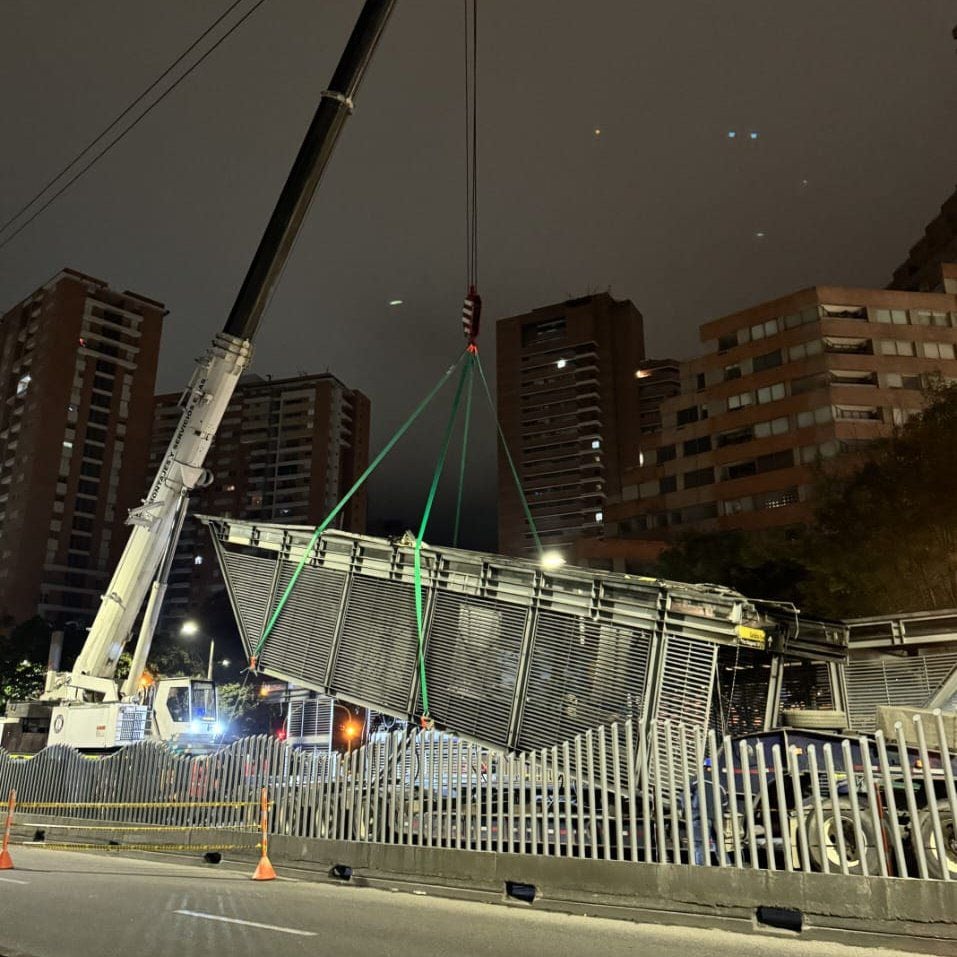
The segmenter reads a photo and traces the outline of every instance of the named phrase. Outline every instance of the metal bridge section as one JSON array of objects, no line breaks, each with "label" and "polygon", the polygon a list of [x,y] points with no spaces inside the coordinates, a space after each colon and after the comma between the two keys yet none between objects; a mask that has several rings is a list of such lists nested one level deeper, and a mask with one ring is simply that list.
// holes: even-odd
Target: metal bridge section
[{"label": "metal bridge section", "polygon": [[[548,746],[595,727],[633,719],[643,725],[658,718],[706,728],[710,718],[718,648],[766,644],[757,628],[782,627],[737,593],[708,586],[693,586],[575,568],[546,571],[532,562],[462,550],[427,548],[422,549],[425,660],[430,713],[438,725],[492,747],[522,750]],[[259,654],[258,668],[271,676],[405,719],[419,713],[418,642],[414,603],[413,547],[381,539],[329,530],[315,543],[276,623]],[[201,516],[210,529],[246,651],[252,656],[266,624],[311,540],[312,529]],[[843,637],[827,636],[831,656],[843,656]],[[802,621],[800,648],[812,632]]]}]

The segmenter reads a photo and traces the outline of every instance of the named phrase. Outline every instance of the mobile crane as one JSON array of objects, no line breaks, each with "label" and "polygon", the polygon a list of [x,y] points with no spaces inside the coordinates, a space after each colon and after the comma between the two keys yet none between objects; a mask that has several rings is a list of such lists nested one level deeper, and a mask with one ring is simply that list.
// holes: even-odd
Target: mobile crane
[{"label": "mobile crane", "polygon": [[[251,360],[253,339],[341,131],[351,112],[359,85],[394,6],[396,0],[366,0],[328,87],[324,92],[228,318],[201,359],[181,400],[182,416],[144,501],[129,513],[130,535],[81,651],[71,671],[48,671],[46,690],[38,701],[12,703],[3,724],[3,745],[29,738],[32,751],[49,744],[67,743],[81,750],[108,750],[153,736],[192,748],[214,743],[220,731],[217,721],[215,689],[211,681],[189,678],[162,679],[147,693],[139,687],[165,591],[167,575],[185,515],[190,491],[212,480],[203,463],[239,379]],[[121,688],[115,677],[119,660],[146,601],[129,675]]]}]

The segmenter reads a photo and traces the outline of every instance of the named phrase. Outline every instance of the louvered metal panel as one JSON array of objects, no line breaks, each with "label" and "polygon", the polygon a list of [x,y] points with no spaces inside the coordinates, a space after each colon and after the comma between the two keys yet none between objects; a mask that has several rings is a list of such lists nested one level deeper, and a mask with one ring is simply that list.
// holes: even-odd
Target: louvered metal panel
[{"label": "louvered metal panel", "polygon": [[229,582],[246,654],[250,656],[261,635],[265,624],[269,595],[268,583],[272,581],[275,565],[275,559],[253,556],[224,548],[220,553],[222,559],[224,575]]},{"label": "louvered metal panel", "polygon": [[546,746],[597,726],[640,716],[644,697],[650,642],[650,634],[600,624],[580,618],[541,610],[536,623],[526,685],[517,747],[527,749]]},{"label": "louvered metal panel", "polygon": [[479,599],[466,600],[459,594],[438,591],[430,627],[426,666],[431,714],[439,724],[456,728],[459,733],[479,740],[494,741],[507,740],[523,637],[528,611],[520,607]]},{"label": "louvered metal panel", "polygon": [[877,706],[892,705],[918,708],[923,706],[957,664],[957,652],[904,658],[888,657],[873,659],[851,659],[847,665],[846,678],[850,726],[859,731],[874,730],[876,726]]},{"label": "louvered metal panel", "polygon": [[656,717],[660,720],[671,720],[707,727],[710,712],[717,656],[717,645],[672,634],[667,636],[663,659],[663,665],[657,700]]},{"label": "louvered metal panel", "polygon": [[[273,633],[273,638],[264,646],[261,656],[261,667],[273,670],[290,678],[300,679],[306,686],[325,684],[336,629],[340,604],[347,580],[346,573],[321,568],[304,567],[296,586],[291,591],[283,610],[281,625]],[[276,591],[281,596],[291,579],[294,569],[288,561],[282,567]]]},{"label": "louvered metal panel", "polygon": [[380,580],[354,574],[351,579],[337,647],[330,692],[371,705],[374,709],[396,714],[407,713],[416,667],[418,642],[413,589],[410,584]]}]

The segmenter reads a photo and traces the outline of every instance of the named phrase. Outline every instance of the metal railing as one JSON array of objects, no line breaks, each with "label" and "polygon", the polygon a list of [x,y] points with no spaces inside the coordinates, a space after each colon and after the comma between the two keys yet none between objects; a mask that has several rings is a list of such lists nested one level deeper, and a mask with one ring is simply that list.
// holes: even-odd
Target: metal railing
[{"label": "metal railing", "polygon": [[[957,878],[955,755],[947,745],[943,717],[914,717],[913,729],[897,723],[894,735],[851,736],[787,729],[734,738],[669,721],[654,723],[645,735],[633,721],[593,729],[555,746],[518,754],[496,752],[441,732],[388,732],[346,755],[292,749],[273,738],[247,738],[209,757],[183,757],[151,742],[130,747],[95,760],[58,745],[26,760],[0,753],[0,795],[15,787],[23,802],[73,802],[75,817],[203,827],[245,826],[252,823],[243,807],[267,787],[271,800],[270,834],[575,858],[946,880]],[[234,806],[187,808],[184,803],[227,802]]]}]

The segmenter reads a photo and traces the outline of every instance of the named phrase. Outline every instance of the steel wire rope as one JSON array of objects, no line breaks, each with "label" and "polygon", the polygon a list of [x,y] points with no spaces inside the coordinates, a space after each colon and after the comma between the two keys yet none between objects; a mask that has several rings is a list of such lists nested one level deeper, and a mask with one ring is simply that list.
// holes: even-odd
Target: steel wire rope
[{"label": "steel wire rope", "polygon": [[[259,8],[267,1],[257,0],[246,12],[166,89],[141,112],[97,154],[51,196],[7,237],[0,242],[0,249],[5,247],[122,140],[157,106],[171,93]],[[26,204],[0,227],[0,234],[20,217],[32,206],[112,129],[195,49],[243,0],[234,0],[230,7],[215,21],[155,80],[135,99],[95,138],[82,150]]]}]

